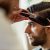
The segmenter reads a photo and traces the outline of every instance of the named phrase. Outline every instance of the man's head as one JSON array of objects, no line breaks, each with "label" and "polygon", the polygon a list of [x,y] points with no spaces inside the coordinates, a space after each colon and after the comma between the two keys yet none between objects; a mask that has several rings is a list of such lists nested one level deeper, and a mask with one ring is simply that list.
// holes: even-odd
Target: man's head
[{"label": "man's head", "polygon": [[31,44],[34,46],[42,45],[42,46],[46,43],[47,43],[48,34],[49,36],[50,34],[49,35],[50,31],[49,32],[50,29],[49,27],[49,29],[47,28],[40,25],[35,22],[30,23],[32,24],[29,23],[28,27],[27,27],[25,32],[28,33],[29,36],[31,40]]}]

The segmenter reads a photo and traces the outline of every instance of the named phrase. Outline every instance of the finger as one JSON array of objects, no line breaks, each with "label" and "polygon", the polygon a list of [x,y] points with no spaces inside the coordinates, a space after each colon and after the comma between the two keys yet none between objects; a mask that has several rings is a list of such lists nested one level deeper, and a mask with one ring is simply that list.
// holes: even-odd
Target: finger
[{"label": "finger", "polygon": [[21,12],[20,15],[27,17],[29,17],[29,13],[27,13]]}]

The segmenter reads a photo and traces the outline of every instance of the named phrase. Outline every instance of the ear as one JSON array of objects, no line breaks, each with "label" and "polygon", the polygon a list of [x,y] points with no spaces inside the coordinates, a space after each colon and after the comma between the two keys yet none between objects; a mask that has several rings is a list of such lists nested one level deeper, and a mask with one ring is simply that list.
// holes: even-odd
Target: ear
[{"label": "ear", "polygon": [[48,28],[45,28],[45,31],[48,35],[50,32],[50,27],[46,27]]}]

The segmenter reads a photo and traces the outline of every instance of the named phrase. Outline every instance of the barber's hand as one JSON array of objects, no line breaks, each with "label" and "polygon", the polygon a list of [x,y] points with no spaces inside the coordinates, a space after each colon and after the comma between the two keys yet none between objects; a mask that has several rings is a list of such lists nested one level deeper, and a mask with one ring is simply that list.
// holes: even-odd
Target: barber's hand
[{"label": "barber's hand", "polygon": [[19,11],[14,11],[9,15],[9,19],[13,22],[18,22],[23,20],[27,20],[28,18],[21,15],[20,13],[23,12],[28,13],[28,11],[21,9],[17,10]]}]

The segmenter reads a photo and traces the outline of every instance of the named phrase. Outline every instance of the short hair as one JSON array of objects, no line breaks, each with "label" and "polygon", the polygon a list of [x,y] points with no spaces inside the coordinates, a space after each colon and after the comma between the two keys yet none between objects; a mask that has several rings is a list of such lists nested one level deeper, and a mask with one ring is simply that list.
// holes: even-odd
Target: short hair
[{"label": "short hair", "polygon": [[31,13],[41,11],[45,9],[50,8],[50,2],[41,2],[41,3],[33,5],[27,8],[27,10],[31,12]]}]

